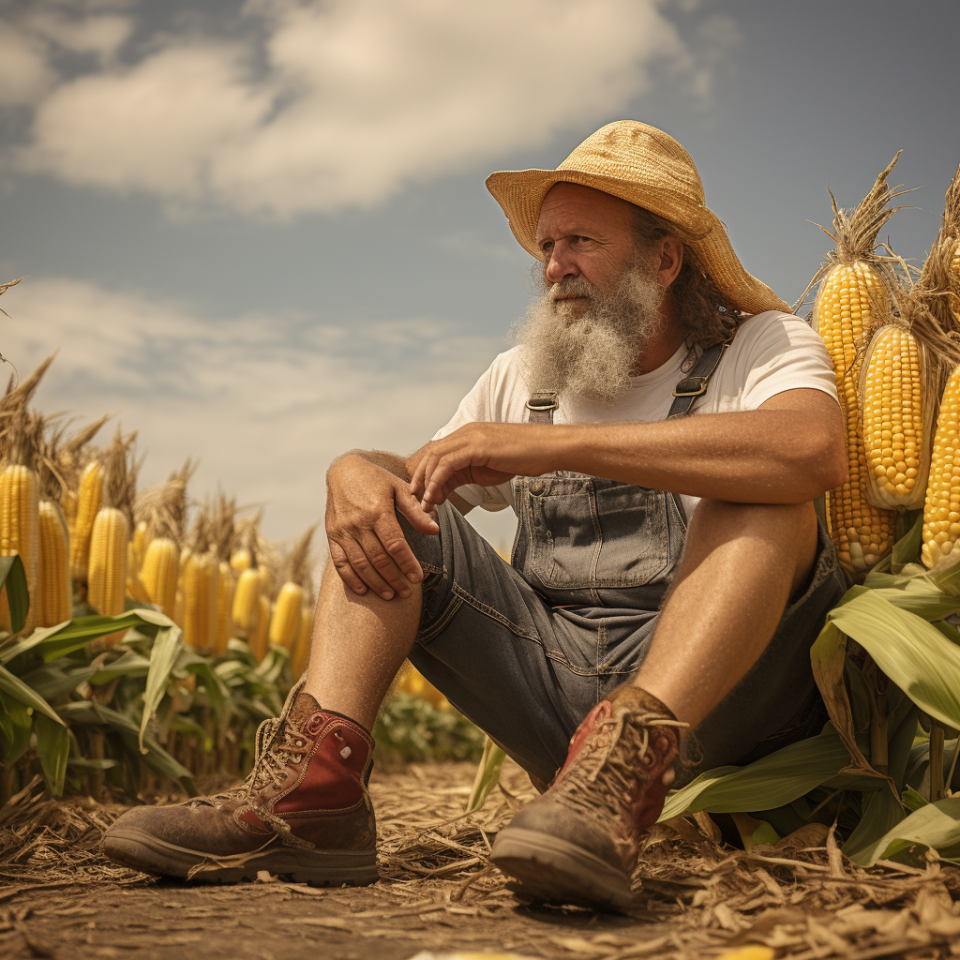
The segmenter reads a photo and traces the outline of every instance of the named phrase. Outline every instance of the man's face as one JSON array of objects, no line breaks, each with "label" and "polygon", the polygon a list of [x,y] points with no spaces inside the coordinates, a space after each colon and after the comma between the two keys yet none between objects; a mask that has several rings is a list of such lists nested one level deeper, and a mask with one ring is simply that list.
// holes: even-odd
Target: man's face
[{"label": "man's face", "polygon": [[611,403],[626,394],[644,351],[662,328],[661,308],[664,292],[658,280],[658,262],[652,251],[639,250],[632,228],[632,207],[624,202],[591,189],[560,183],[547,194],[540,220],[539,241],[544,254],[543,291],[531,305],[517,336],[532,389],[569,392],[594,400]]},{"label": "man's face", "polygon": [[[611,292],[620,280],[627,266],[635,261],[637,253],[632,225],[634,208],[627,202],[592,188],[570,183],[557,183],[547,194],[542,204],[537,231],[537,242],[543,257],[544,279],[548,285],[561,283],[569,278],[582,277],[605,294]],[[563,295],[557,299],[558,310],[566,306],[573,315],[579,315],[586,306],[583,295],[572,293]]]}]

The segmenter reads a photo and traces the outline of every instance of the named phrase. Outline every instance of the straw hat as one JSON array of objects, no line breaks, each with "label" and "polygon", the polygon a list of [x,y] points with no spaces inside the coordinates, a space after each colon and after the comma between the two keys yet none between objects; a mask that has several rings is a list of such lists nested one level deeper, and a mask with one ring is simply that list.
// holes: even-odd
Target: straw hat
[{"label": "straw hat", "polygon": [[703,186],[696,168],[688,153],[676,140],[657,128],[635,121],[617,121],[602,128],[579,145],[556,170],[496,171],[485,183],[506,214],[513,233],[522,246],[538,259],[544,258],[536,244],[536,230],[543,198],[557,182],[568,182],[591,187],[633,203],[677,225],[681,238],[692,248],[730,306],[751,314],[773,309],[790,312],[790,307],[763,283],[748,273],[737,258],[721,221],[705,206]]}]

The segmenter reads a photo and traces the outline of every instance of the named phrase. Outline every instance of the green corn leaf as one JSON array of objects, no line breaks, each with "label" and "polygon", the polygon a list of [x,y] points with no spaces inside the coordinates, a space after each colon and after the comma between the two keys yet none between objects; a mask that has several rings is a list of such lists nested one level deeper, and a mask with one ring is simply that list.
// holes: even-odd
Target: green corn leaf
[{"label": "green corn leaf", "polygon": [[694,813],[702,810],[713,813],[745,812],[772,809],[793,801],[836,776],[849,763],[849,755],[841,739],[833,731],[787,746],[745,767],[723,766],[703,773],[690,783],[668,795],[660,820],[667,820],[685,813]]},{"label": "green corn leaf", "polygon": [[45,715],[52,720],[62,725],[62,720],[44,698],[39,695],[19,678],[2,666],[0,666],[0,692],[37,712]]},{"label": "green corn leaf", "polygon": [[0,558],[0,586],[6,593],[10,613],[12,634],[16,634],[23,629],[30,606],[30,600],[24,566],[21,557],[17,555]]},{"label": "green corn leaf", "polygon": [[888,859],[916,845],[933,849],[943,858],[960,861],[960,798],[949,798],[925,805],[897,823],[875,841],[850,855],[854,862],[862,866],[871,866],[880,859]]},{"label": "green corn leaf", "polygon": [[505,757],[504,751],[486,736],[484,746],[483,755],[477,770],[472,790],[465,809],[465,814],[473,813],[481,809],[491,791],[499,781],[500,770]]},{"label": "green corn leaf", "polygon": [[865,849],[876,841],[904,819],[904,811],[897,798],[889,790],[881,790],[864,797],[861,818],[843,846],[843,853],[855,859]]},{"label": "green corn leaf", "polygon": [[79,665],[66,658],[53,664],[36,667],[20,675],[21,680],[43,698],[49,702],[55,701],[76,690],[80,684],[91,679],[96,672],[95,666]]},{"label": "green corn leaf", "polygon": [[[923,521],[922,510],[914,511],[916,518],[905,534],[896,541],[893,547],[891,557],[891,570],[893,574],[899,574],[907,564],[916,561],[920,553],[922,542],[922,531]],[[900,527],[903,517],[898,516],[898,528]]]},{"label": "green corn leaf", "polygon": [[0,691],[0,743],[4,765],[13,765],[29,748],[33,723],[29,709],[19,700],[5,696]]},{"label": "green corn leaf", "polygon": [[[128,751],[137,757],[141,757],[139,727],[133,720],[121,713],[106,706],[89,701],[77,701],[61,706],[61,713],[68,722],[76,724],[100,726],[112,728],[120,735],[121,740]],[[158,774],[180,781],[190,796],[197,796],[197,790],[190,771],[173,758],[149,733],[142,740],[148,751],[142,755],[143,762]]]},{"label": "green corn leaf", "polygon": [[50,719],[41,713],[34,716],[34,728],[36,735],[36,748],[45,782],[50,793],[56,797],[62,797],[70,748],[69,734],[65,726]]},{"label": "green corn leaf", "polygon": [[909,811],[914,812],[927,805],[929,800],[912,787],[907,787],[903,794],[903,799],[904,805]]},{"label": "green corn leaf", "polygon": [[878,595],[899,608],[928,620],[939,620],[960,611],[960,597],[944,591],[925,569],[916,565],[909,565],[898,575],[870,572],[862,586],[852,587],[837,605],[842,605],[866,593]]},{"label": "green corn leaf", "polygon": [[14,644],[0,648],[0,663],[6,663],[26,652],[33,650],[47,663],[59,657],[84,648],[91,640],[132,627],[144,628],[155,633],[157,628],[168,628],[174,625],[172,620],[160,613],[146,608],[139,608],[112,617],[98,616],[78,617],[53,627],[36,629],[29,637]]},{"label": "green corn leaf", "polygon": [[166,617],[164,619],[169,624],[158,629],[152,646],[145,688],[143,710],[139,732],[139,748],[142,754],[147,752],[144,743],[147,726],[165,693],[172,672],[183,645],[182,630]]},{"label": "green corn leaf", "polygon": [[928,622],[896,606],[882,596],[879,590],[865,590],[829,613],[828,620],[839,630],[859,643],[871,656],[883,673],[906,693],[911,700],[932,717],[953,729],[960,725],[960,649]]},{"label": "green corn leaf", "polygon": [[90,680],[92,684],[103,685],[119,677],[141,677],[147,675],[150,664],[149,659],[133,651],[127,651],[115,660],[106,664],[96,671]]}]

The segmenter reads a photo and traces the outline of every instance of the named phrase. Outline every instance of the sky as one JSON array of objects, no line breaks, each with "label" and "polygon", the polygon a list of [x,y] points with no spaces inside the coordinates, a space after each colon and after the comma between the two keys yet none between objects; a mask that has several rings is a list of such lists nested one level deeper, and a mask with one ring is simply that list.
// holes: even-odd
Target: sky
[{"label": "sky", "polygon": [[[197,499],[221,489],[245,503],[265,503],[263,531],[271,539],[291,538],[324,515],[325,472],[333,459],[353,447],[410,453],[429,439],[509,339],[535,289],[530,258],[516,243],[483,181],[494,169],[554,168],[586,136],[613,119],[637,119],[663,128],[685,145],[699,167],[709,207],[723,220],[743,265],[793,303],[829,250],[830,187],[842,206],[854,207],[898,150],[904,150],[890,181],[916,188],[882,234],[901,255],[921,262],[939,227],[945,190],[960,161],[955,49],[960,9],[955,2],[892,3],[885,0],[590,0],[247,0],[29,0],[0,0],[0,282],[30,274],[0,299],[0,351],[21,377],[58,350],[36,402],[44,412],[69,411],[82,421],[107,413],[138,434],[143,484],[159,481],[191,456],[201,461],[190,490]],[[478,528],[500,546],[511,538],[512,517],[473,514]]]}]

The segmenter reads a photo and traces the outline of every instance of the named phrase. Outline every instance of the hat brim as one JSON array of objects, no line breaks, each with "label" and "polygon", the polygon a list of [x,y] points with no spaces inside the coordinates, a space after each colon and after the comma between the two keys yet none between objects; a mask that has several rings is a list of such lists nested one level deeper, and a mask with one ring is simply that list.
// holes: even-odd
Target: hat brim
[{"label": "hat brim", "polygon": [[486,181],[486,186],[504,211],[513,234],[522,247],[538,260],[543,258],[535,240],[542,202],[550,189],[558,183],[567,182],[597,189],[643,208],[677,225],[679,235],[696,253],[703,268],[721,291],[728,306],[748,314],[777,310],[789,313],[791,308],[766,285],[745,270],[734,251],[722,222],[705,206],[691,202],[689,196],[664,186],[573,169],[502,171],[491,174]]}]

